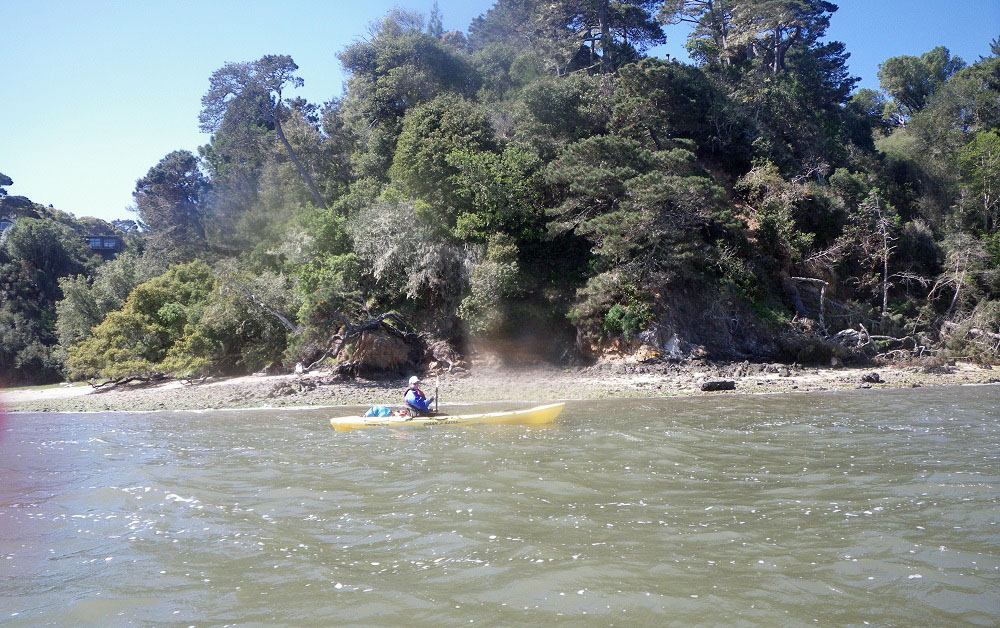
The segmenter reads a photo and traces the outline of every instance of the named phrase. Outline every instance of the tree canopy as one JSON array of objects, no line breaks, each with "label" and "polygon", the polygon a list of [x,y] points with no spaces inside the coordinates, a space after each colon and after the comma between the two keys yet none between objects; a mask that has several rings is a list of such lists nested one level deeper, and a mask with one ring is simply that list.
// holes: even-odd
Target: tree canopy
[{"label": "tree canopy", "polygon": [[[968,65],[941,45],[920,55],[886,58],[879,71],[881,89],[855,90],[847,45],[828,37],[837,4],[823,0],[498,0],[466,30],[447,32],[436,2],[429,17],[396,8],[336,55],[348,76],[344,92],[317,104],[290,93],[303,83],[292,57],[276,53],[223,66],[209,76],[197,123],[212,136],[197,152],[170,151],[135,183],[135,222],[83,220],[8,193],[12,180],[0,173],[0,215],[9,226],[0,237],[0,371],[8,381],[70,377],[97,380],[246,372],[320,362],[370,321],[405,319],[422,338],[469,354],[481,347],[531,346],[536,355],[572,362],[670,344],[693,355],[745,359],[822,360],[845,355],[836,333],[862,328],[874,336],[901,340],[879,356],[964,355],[996,361],[997,348],[984,340],[1000,332],[1000,47]],[[664,40],[663,24],[689,23],[691,64],[646,54]],[[99,234],[120,237],[127,250],[112,261],[94,255],[82,237]]]}]

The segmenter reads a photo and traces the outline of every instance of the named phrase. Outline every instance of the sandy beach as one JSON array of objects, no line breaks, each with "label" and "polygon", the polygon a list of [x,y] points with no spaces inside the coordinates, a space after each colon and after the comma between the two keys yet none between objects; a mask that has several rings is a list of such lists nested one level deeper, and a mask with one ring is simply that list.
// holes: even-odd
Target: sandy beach
[{"label": "sandy beach", "polygon": [[[440,378],[440,400],[443,405],[490,402],[544,402],[558,400],[736,394],[785,393],[866,388],[890,388],[999,383],[1000,371],[964,362],[940,366],[841,368],[818,368],[774,364],[722,363],[696,361],[683,363],[606,363],[582,368],[480,369],[459,373],[443,373]],[[137,383],[99,389],[86,385],[62,385],[47,388],[0,389],[0,398],[9,412],[87,412],[185,410],[227,408],[302,407],[387,405],[400,404],[407,378],[343,380],[319,371],[301,375],[257,375],[188,382],[173,380],[154,383]],[[722,380],[734,382],[732,391],[702,392],[703,383]],[[434,376],[427,376],[424,387],[430,395],[435,386]]]}]

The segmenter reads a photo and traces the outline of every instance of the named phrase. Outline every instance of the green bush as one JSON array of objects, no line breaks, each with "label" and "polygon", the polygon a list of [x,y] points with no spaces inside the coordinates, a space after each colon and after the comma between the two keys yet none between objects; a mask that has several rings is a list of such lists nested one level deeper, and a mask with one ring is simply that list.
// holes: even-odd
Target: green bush
[{"label": "green bush", "polygon": [[653,312],[647,303],[632,302],[626,305],[618,304],[613,305],[605,315],[603,329],[606,335],[621,335],[627,338],[634,336],[644,329],[653,320]]},{"label": "green bush", "polygon": [[523,293],[522,285],[523,281],[517,259],[518,249],[506,236],[494,236],[489,245],[486,260],[477,265],[471,276],[469,295],[464,298],[458,309],[458,316],[465,321],[470,332],[477,335],[487,335],[499,333],[508,321],[509,316],[508,307],[512,299]]},{"label": "green bush", "polygon": [[118,379],[132,377],[152,378],[166,374],[191,375],[201,374],[208,368],[209,360],[184,357],[182,348],[192,343],[184,337],[196,332],[194,328],[216,285],[210,268],[202,261],[173,266],[162,275],[137,286],[129,296],[121,310],[112,312],[94,329],[91,336],[69,348],[66,364],[67,373],[71,379]]}]

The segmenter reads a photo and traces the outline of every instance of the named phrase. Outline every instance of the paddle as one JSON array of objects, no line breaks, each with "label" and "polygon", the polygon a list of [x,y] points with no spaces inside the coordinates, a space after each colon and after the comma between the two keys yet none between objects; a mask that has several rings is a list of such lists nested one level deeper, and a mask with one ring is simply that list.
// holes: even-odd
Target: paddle
[{"label": "paddle", "polygon": [[435,393],[434,397],[435,403],[434,413],[438,413],[438,403],[439,391],[440,377],[439,373],[436,374]]}]

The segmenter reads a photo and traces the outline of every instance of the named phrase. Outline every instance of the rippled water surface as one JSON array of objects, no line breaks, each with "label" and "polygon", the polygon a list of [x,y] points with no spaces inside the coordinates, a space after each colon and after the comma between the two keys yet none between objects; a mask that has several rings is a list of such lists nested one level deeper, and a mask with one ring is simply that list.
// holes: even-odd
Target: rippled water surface
[{"label": "rippled water surface", "polygon": [[572,626],[999,625],[1000,616],[1000,387],[950,389],[570,403],[554,428],[494,427],[385,428],[334,434],[327,425],[328,410],[139,414],[14,415],[7,418],[0,447],[0,626],[128,626],[535,625],[556,620]]}]

